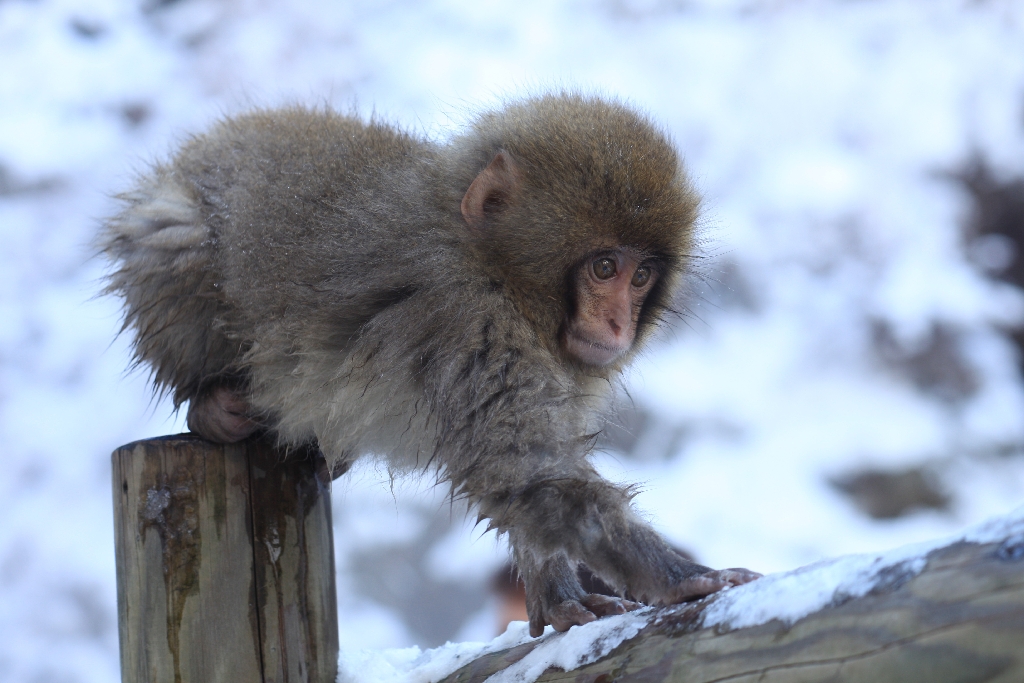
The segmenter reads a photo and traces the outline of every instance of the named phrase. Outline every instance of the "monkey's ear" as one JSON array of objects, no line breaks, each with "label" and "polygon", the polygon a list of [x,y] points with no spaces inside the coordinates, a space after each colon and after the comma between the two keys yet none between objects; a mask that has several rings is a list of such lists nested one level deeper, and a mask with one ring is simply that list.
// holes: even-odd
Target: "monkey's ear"
[{"label": "monkey's ear", "polygon": [[488,166],[476,176],[461,201],[461,212],[466,222],[472,227],[480,227],[488,216],[499,212],[515,193],[519,183],[519,172],[508,151],[499,150]]}]

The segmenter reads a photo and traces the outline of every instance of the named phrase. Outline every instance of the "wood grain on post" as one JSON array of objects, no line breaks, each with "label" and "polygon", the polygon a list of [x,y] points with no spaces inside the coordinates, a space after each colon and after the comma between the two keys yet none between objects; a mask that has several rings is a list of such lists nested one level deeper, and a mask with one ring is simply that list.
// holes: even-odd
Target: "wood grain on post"
[{"label": "wood grain on post", "polygon": [[338,643],[333,544],[328,478],[315,448],[286,454],[260,439],[232,445],[216,445],[189,434],[135,442],[113,452],[113,472],[119,627],[123,683],[334,683],[337,667]]}]

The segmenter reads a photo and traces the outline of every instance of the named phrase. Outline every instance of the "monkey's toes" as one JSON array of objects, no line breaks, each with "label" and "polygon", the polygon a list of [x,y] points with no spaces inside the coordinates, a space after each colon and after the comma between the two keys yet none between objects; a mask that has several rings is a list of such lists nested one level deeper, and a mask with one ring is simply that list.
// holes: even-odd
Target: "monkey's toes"
[{"label": "monkey's toes", "polygon": [[640,604],[626,599],[598,594],[589,594],[581,598],[580,602],[590,611],[599,617],[620,614],[640,608]]},{"label": "monkey's toes", "polygon": [[761,574],[742,568],[731,568],[720,570],[713,570],[685,580],[676,586],[672,602],[682,602],[704,597],[728,587],[736,586],[748,583],[761,577]]},{"label": "monkey's toes", "polygon": [[742,585],[763,577],[763,574],[744,568],[730,568],[715,572],[721,575],[733,585]]},{"label": "monkey's toes", "polygon": [[238,394],[224,387],[218,387],[203,397],[192,401],[187,416],[187,425],[191,431],[217,443],[233,443],[245,439],[259,428],[259,424],[248,416],[249,407],[247,402]]}]

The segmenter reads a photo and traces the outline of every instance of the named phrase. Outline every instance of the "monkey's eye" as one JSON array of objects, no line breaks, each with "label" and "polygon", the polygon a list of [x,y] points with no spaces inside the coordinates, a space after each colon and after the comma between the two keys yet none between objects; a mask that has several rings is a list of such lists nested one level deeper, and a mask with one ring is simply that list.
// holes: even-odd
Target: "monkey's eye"
[{"label": "monkey's eye", "polygon": [[639,266],[635,272],[631,281],[632,286],[637,287],[643,287],[649,282],[651,275],[651,269],[647,266]]},{"label": "monkey's eye", "polygon": [[615,260],[607,257],[603,257],[593,261],[592,268],[595,277],[601,280],[606,280],[615,276],[617,269]]}]

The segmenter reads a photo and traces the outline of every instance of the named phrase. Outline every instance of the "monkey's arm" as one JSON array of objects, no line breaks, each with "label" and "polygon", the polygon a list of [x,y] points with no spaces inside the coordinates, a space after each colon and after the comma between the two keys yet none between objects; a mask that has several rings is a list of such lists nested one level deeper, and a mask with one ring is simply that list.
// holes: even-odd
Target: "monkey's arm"
[{"label": "monkey's arm", "polygon": [[676,603],[755,579],[759,575],[745,570],[714,570],[685,560],[630,508],[630,492],[601,478],[586,459],[592,439],[586,433],[587,403],[561,364],[540,346],[516,313],[497,301],[490,306],[491,315],[451,319],[451,313],[439,311],[432,324],[447,325],[449,345],[429,347],[420,370],[427,396],[438,418],[436,456],[457,493],[467,496],[493,528],[508,534],[526,584],[532,633],[537,636],[548,622],[560,630],[630,608],[632,603],[585,594],[576,577],[576,564],[582,562],[622,591],[648,603]]}]

